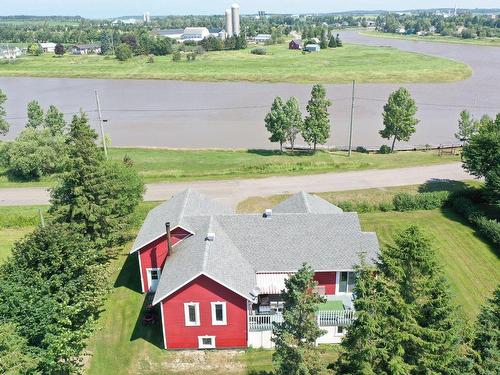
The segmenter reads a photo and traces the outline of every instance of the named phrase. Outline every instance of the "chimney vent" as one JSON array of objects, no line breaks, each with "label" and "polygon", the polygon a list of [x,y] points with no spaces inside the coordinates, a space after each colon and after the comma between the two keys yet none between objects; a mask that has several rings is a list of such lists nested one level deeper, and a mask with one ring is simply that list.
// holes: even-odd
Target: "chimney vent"
[{"label": "chimney vent", "polygon": [[215,237],[215,233],[211,232],[209,233],[207,233],[206,240],[207,241],[214,241]]},{"label": "chimney vent", "polygon": [[272,215],[272,209],[266,209],[264,213],[264,217],[271,217]]}]

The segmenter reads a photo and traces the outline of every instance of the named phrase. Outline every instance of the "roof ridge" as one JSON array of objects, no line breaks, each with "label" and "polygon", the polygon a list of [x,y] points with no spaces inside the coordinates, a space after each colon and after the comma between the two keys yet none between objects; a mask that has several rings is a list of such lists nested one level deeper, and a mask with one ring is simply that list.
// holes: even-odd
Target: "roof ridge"
[{"label": "roof ridge", "polygon": [[[209,254],[209,249],[212,241],[208,241],[206,237],[205,238],[205,242],[204,253],[203,258],[202,269],[205,273],[207,266]],[[208,222],[207,232],[205,236],[213,230],[213,225],[214,219],[213,215],[210,215],[209,224]]]},{"label": "roof ridge", "polygon": [[300,194],[303,200],[307,212],[310,213],[311,211],[310,205],[309,205],[307,193],[305,191],[301,191]]}]

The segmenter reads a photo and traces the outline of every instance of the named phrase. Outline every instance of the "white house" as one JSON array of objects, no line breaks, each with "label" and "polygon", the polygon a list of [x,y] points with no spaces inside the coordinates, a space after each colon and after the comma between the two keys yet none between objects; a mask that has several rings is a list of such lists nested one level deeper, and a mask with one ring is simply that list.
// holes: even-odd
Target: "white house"
[{"label": "white house", "polygon": [[309,44],[305,46],[304,50],[308,52],[319,52],[321,49],[320,45],[316,44]]},{"label": "white house", "polygon": [[40,47],[41,47],[44,53],[54,53],[55,51],[56,43],[48,42],[44,43],[40,43]]},{"label": "white house", "polygon": [[271,34],[258,34],[255,38],[255,42],[258,43],[264,43],[270,40],[271,40],[272,37]]}]

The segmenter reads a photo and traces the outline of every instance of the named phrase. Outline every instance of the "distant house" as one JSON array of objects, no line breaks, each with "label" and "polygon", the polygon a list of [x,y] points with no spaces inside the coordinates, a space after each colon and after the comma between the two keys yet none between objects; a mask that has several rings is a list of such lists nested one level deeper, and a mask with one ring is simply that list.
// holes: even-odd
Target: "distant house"
[{"label": "distant house", "polygon": [[185,349],[272,348],[272,324],[282,322],[284,303],[279,293],[286,288],[286,280],[306,262],[313,268],[317,294],[323,295],[328,302],[316,314],[317,324],[324,331],[317,344],[339,343],[356,316],[353,300],[359,254],[364,254],[367,262],[372,263],[379,255],[379,246],[376,234],[362,231],[357,213],[348,213],[320,198],[303,192],[296,194],[261,214],[236,214],[230,209],[191,189],[177,194],[168,201],[157,206],[148,213],[130,252],[138,261],[135,271],[141,291],[148,294],[148,310],[143,319],[157,319],[160,323],[153,328],[161,332],[164,349]]},{"label": "distant house", "polygon": [[21,49],[17,47],[11,48],[8,47],[4,48],[0,47],[0,59],[15,59],[23,54]]},{"label": "distant house", "polygon": [[404,34],[406,33],[406,29],[404,27],[401,27],[395,31],[400,34]]},{"label": "distant house", "polygon": [[305,46],[304,50],[308,52],[319,52],[321,49],[319,44],[309,44]]},{"label": "distant house", "polygon": [[181,39],[183,34],[184,34],[184,29],[166,29],[164,30],[159,30],[157,33],[157,35],[164,37],[168,37],[168,38],[176,40],[180,40]]},{"label": "distant house", "polygon": [[313,38],[312,38],[309,40],[315,44],[319,44],[320,43],[320,39],[315,37]]},{"label": "distant house", "polygon": [[270,40],[271,40],[272,37],[271,34],[258,34],[255,38],[255,42],[258,43],[265,43]]},{"label": "distant house", "polygon": [[221,39],[225,39],[226,35],[226,33],[225,29],[221,28],[212,28],[210,29],[209,30],[209,36]]},{"label": "distant house", "polygon": [[72,53],[75,55],[99,54],[101,53],[101,46],[98,44],[80,44],[78,45],[74,45],[72,48]]},{"label": "distant house", "polygon": [[40,47],[41,47],[44,53],[54,53],[55,51],[56,43],[48,42],[46,43],[40,43]]},{"label": "distant house", "polygon": [[302,41],[298,39],[295,39],[289,42],[289,49],[295,50],[299,50],[302,49]]},{"label": "distant house", "polygon": [[205,27],[188,27],[184,29],[184,32],[181,37],[182,41],[188,41],[188,40],[197,42],[202,40],[210,36],[210,34],[209,30]]}]

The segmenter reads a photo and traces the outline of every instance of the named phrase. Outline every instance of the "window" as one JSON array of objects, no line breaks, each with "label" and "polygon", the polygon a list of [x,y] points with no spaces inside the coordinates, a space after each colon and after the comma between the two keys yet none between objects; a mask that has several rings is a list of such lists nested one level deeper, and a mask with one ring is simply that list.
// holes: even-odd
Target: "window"
[{"label": "window", "polygon": [[151,279],[154,280],[158,280],[159,278],[159,271],[155,269],[153,270],[151,270]]},{"label": "window", "polygon": [[355,272],[340,272],[339,289],[339,293],[352,293],[354,288],[355,280],[356,277]]},{"label": "window", "polygon": [[338,326],[337,329],[337,333],[339,334],[343,334],[344,328],[343,326]]},{"label": "window", "polygon": [[184,305],[185,321],[185,325],[188,326],[199,326],[200,324],[199,303],[189,302],[191,303],[185,303]]},{"label": "window", "polygon": [[227,325],[226,304],[226,302],[212,302],[211,305],[212,321],[212,325]]},{"label": "window", "polygon": [[215,348],[215,336],[198,336],[198,341],[199,349],[208,349]]}]

